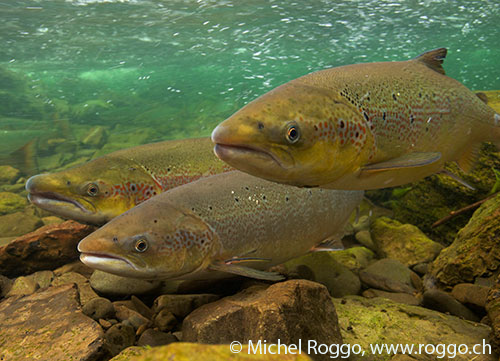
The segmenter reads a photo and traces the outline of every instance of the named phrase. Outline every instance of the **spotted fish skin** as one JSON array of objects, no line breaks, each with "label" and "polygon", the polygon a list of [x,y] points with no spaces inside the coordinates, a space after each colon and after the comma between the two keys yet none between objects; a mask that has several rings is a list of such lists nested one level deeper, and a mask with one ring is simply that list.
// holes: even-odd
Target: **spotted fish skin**
[{"label": "spotted fish skin", "polygon": [[117,151],[88,162],[60,172],[37,175],[29,179],[26,185],[30,200],[36,205],[64,217],[95,224],[102,224],[157,194],[200,178],[232,170],[228,165],[218,160],[212,151],[212,144],[209,138],[201,138],[158,142]]},{"label": "spotted fish skin", "polygon": [[[363,196],[363,192],[297,188],[278,184],[235,171],[206,178],[176,188],[150,199],[113,220],[83,240],[79,245],[82,261],[92,267],[120,275],[141,278],[164,278],[199,279],[218,277],[227,277],[227,274],[210,270],[211,265],[221,264],[228,267],[231,273],[231,261],[240,262],[250,269],[262,270],[308,252],[313,247],[329,238],[343,233],[344,224]],[[143,239],[149,244],[147,250],[141,253],[133,249],[134,242]],[[116,259],[125,260],[120,263]]]},{"label": "spotted fish skin", "polygon": [[[250,103],[219,125],[212,134],[216,153],[221,159],[238,169],[263,178],[293,185],[343,189],[373,189],[399,185],[414,181],[441,170],[446,161],[457,161],[464,169],[469,169],[479,143],[483,141],[498,141],[500,137],[500,116],[477,96],[459,82],[445,75],[441,64],[446,54],[446,49],[436,49],[409,61],[357,64],[322,70],[291,81],[267,93]],[[286,133],[294,126],[301,138],[290,143]]]}]

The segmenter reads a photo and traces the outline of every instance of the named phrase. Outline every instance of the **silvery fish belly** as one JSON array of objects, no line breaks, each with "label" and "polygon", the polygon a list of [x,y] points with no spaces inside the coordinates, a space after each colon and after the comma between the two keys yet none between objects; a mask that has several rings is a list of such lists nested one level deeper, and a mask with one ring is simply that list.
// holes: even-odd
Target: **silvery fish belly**
[{"label": "silvery fish belly", "polygon": [[123,276],[151,279],[200,279],[218,277],[227,277],[234,274],[261,279],[278,280],[281,276],[263,270],[306,253],[323,241],[342,234],[346,222],[352,212],[362,199],[364,192],[297,188],[271,182],[239,172],[234,171],[203,179],[178,187],[154,197],[121,215],[81,241],[78,247],[83,262],[92,267]]},{"label": "silvery fish belly", "polygon": [[455,161],[467,172],[474,163],[481,141],[500,141],[500,115],[487,105],[485,94],[475,94],[457,81],[446,76],[441,65],[446,55],[446,49],[442,48],[427,52],[409,61],[355,64],[318,71],[291,81],[261,96],[241,109],[216,127],[212,134],[215,152],[219,158],[237,169],[262,178],[291,185],[343,189],[374,189],[400,185],[418,180],[441,170],[446,161]]},{"label": "silvery fish belly", "polygon": [[26,188],[29,193],[28,199],[37,206],[63,217],[94,224],[102,224],[155,195],[180,185],[208,176],[228,171],[233,169],[221,161],[213,153],[210,138],[199,138],[159,142],[134,147],[117,151],[63,171],[33,176],[27,181]]}]

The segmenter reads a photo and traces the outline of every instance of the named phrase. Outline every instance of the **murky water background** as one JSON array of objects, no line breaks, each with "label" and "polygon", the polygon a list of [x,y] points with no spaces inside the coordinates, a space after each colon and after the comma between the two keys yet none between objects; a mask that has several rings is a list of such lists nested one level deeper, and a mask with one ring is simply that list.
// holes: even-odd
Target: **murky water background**
[{"label": "murky water background", "polygon": [[[428,49],[444,46],[450,50],[445,65],[447,73],[473,89],[500,89],[500,1],[385,1],[375,0],[337,1],[315,0],[293,1],[213,1],[67,0],[11,1],[3,0],[0,4],[0,41],[0,153],[4,162],[16,164],[20,158],[8,155],[32,139],[39,171],[67,166],[120,148],[158,140],[209,135],[214,126],[246,103],[282,83],[312,71],[334,66],[360,62],[409,59]],[[92,132],[105,133],[101,140],[92,138]]]}]

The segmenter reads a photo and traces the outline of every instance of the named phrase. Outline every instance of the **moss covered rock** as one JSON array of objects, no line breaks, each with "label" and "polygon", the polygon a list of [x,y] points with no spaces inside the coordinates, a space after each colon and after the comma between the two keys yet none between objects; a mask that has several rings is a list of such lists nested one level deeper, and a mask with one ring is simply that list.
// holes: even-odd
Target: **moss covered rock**
[{"label": "moss covered rock", "polygon": [[303,353],[300,355],[283,354],[283,348],[280,355],[273,355],[269,354],[263,355],[257,355],[249,354],[248,350],[248,346],[243,346],[242,350],[238,353],[231,352],[229,345],[210,345],[191,343],[174,343],[166,346],[147,348],[131,347],[126,349],[110,361],[163,361],[167,360],[184,361],[198,360],[213,361],[239,360],[280,361],[311,361],[310,357]]},{"label": "moss covered rock", "polygon": [[43,223],[40,218],[28,212],[17,212],[13,213],[0,216],[0,237],[15,237],[24,235],[35,230],[43,225]]},{"label": "moss covered rock", "polygon": [[[392,356],[386,353],[376,355],[371,353],[370,345],[383,344],[393,344],[414,345],[418,349],[419,344],[436,344],[455,345],[466,344],[470,348],[476,344],[483,344],[483,338],[488,342],[491,329],[486,325],[467,321],[435,311],[416,306],[407,305],[380,298],[367,299],[357,296],[347,296],[341,299],[333,299],[338,316],[344,342],[352,345],[359,344],[366,355],[352,355],[349,359],[353,361],[390,360]],[[448,359],[442,357],[438,358],[439,354],[429,355],[424,354],[417,356],[418,360]],[[456,358],[449,358],[454,360],[467,361],[472,359],[471,354],[461,355],[457,353]],[[498,355],[490,355],[486,354],[480,356],[480,360],[498,360]]]},{"label": "moss covered rock", "polygon": [[464,213],[437,227],[431,227],[434,222],[448,215],[451,211],[459,209],[486,197],[497,181],[493,169],[500,170],[500,154],[492,143],[483,143],[479,155],[477,163],[470,173],[465,173],[454,163],[447,163],[446,169],[463,179],[476,189],[471,190],[445,174],[436,174],[407,186],[391,189],[371,191],[367,192],[367,196],[376,203],[392,209],[394,213],[394,218],[403,223],[408,223],[416,225],[425,233],[434,240],[446,245],[450,245],[457,233],[467,222],[473,211]]},{"label": "moss covered rock", "polygon": [[337,251],[322,251],[320,252],[313,252],[286,262],[284,265],[288,273],[299,277],[313,280],[326,286],[331,295],[335,297],[341,297],[350,294],[359,294],[361,287],[360,279],[347,267],[337,261]]},{"label": "moss covered rock", "polygon": [[379,217],[373,223],[371,229],[371,234],[377,249],[378,255],[382,258],[388,258],[395,259],[407,266],[412,266],[421,263],[428,262],[434,260],[441,250],[444,247],[438,243],[431,240],[421,231],[416,226],[408,224],[403,224],[396,220],[385,217]]},{"label": "moss covered rock", "polygon": [[16,212],[22,210],[27,204],[26,199],[17,194],[9,192],[0,192],[0,215],[3,215]]},{"label": "moss covered rock", "polygon": [[375,253],[369,249],[365,247],[353,247],[348,249],[332,252],[328,254],[337,262],[343,265],[355,273],[358,273],[362,268],[366,268],[369,264],[375,257]]},{"label": "moss covered rock", "polygon": [[18,179],[20,175],[20,171],[17,169],[11,166],[7,165],[4,165],[0,166],[0,183],[4,183],[11,184],[15,182]]},{"label": "moss covered rock", "polygon": [[459,283],[473,283],[476,277],[490,276],[499,269],[500,261],[500,194],[484,203],[473,215],[469,222],[458,234],[452,245],[444,249],[432,264],[430,271],[431,276],[444,286],[451,287]]}]

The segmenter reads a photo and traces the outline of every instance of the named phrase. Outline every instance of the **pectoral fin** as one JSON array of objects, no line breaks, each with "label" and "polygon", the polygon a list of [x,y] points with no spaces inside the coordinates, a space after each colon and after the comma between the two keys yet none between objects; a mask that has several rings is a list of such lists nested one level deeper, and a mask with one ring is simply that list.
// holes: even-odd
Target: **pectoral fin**
[{"label": "pectoral fin", "polygon": [[425,167],[438,161],[441,157],[441,153],[437,152],[416,152],[414,153],[407,154],[400,157],[377,163],[367,165],[361,169],[361,176],[365,175],[369,175],[378,172],[403,169],[408,168]]},{"label": "pectoral fin", "polygon": [[448,176],[464,186],[469,189],[475,191],[476,189],[471,185],[461,178],[455,174],[445,169],[440,172],[441,173]]},{"label": "pectoral fin", "polygon": [[224,272],[230,273],[251,278],[273,281],[279,281],[284,279],[284,276],[274,272],[270,272],[258,270],[252,268],[239,265],[231,264],[227,264],[223,262],[217,262],[219,263],[214,263],[209,266],[209,269]]}]

